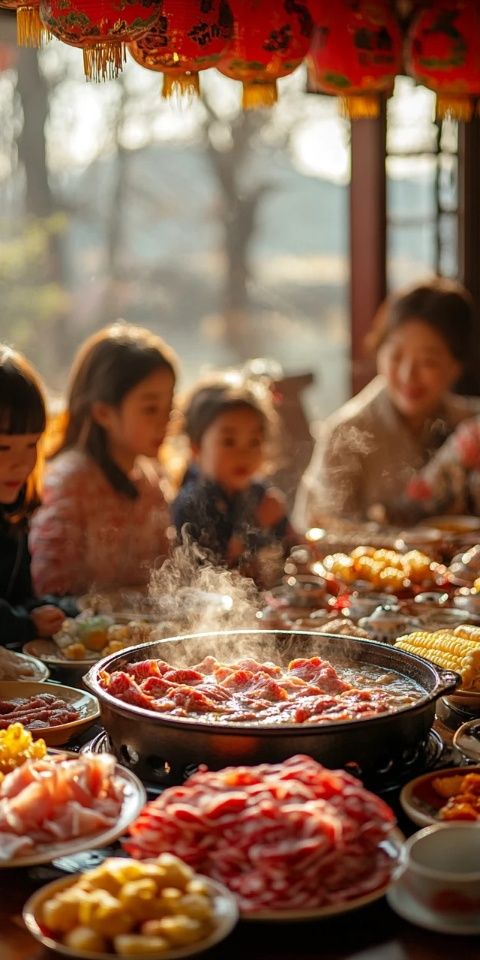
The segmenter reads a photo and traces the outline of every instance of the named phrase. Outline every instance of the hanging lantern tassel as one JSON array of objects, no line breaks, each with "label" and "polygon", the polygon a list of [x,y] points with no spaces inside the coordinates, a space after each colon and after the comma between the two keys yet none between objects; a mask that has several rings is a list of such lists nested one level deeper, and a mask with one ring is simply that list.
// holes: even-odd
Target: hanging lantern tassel
[{"label": "hanging lantern tassel", "polygon": [[158,18],[160,10],[159,0],[39,0],[40,15],[52,35],[69,46],[82,49],[85,75],[87,80],[99,81],[117,79],[126,60],[126,44],[132,42],[147,32],[154,24]]},{"label": "hanging lantern tassel", "polygon": [[199,96],[200,92],[200,83],[198,73],[189,71],[177,74],[171,73],[165,73],[163,78],[162,89],[162,98],[169,99],[176,97],[191,99]]},{"label": "hanging lantern tassel", "polygon": [[379,117],[380,113],[380,98],[378,94],[370,93],[364,93],[355,95],[340,97],[340,108],[342,116],[350,120],[369,119],[375,119]]},{"label": "hanging lantern tassel", "polygon": [[278,101],[278,94],[276,81],[256,81],[244,81],[243,85],[242,102],[242,106],[243,110],[259,109],[264,108],[270,108]]},{"label": "hanging lantern tassel", "polygon": [[40,18],[38,6],[18,6],[17,11],[16,23],[17,25],[17,43],[19,47],[36,48],[41,48],[50,39],[51,35],[48,30],[42,22]]},{"label": "hanging lantern tassel", "polygon": [[436,104],[436,116],[438,120],[450,119],[467,122],[471,121],[474,111],[474,101],[469,96],[438,94]]},{"label": "hanging lantern tassel", "polygon": [[124,43],[108,41],[94,44],[83,48],[83,60],[85,76],[87,80],[96,82],[117,79],[123,68],[123,65],[126,61],[126,47]]}]

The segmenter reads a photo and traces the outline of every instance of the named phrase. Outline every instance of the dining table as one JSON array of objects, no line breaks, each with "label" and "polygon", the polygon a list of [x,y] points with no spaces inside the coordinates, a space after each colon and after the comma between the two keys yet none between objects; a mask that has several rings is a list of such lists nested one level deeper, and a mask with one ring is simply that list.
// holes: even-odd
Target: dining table
[{"label": "dining table", "polygon": [[[463,960],[480,960],[480,935],[449,934],[425,929],[402,918],[390,907],[385,895],[367,905],[332,916],[309,920],[281,921],[240,920],[228,938],[201,955],[204,960],[312,960],[317,957],[326,960],[454,960],[457,954]],[[98,865],[106,856],[118,854],[121,850],[118,843],[111,848],[87,851],[49,863],[18,869],[0,869],[0,960],[46,960],[53,955],[41,946],[28,932],[22,920],[22,908],[29,896],[40,887],[51,880]],[[391,790],[384,797],[396,813],[399,828],[405,836],[417,829],[406,816],[399,802],[399,790]],[[439,765],[448,766],[452,761],[452,730],[437,717],[433,726],[446,747]],[[68,745],[68,749],[79,749],[90,742],[88,738],[101,729],[98,725]]]},{"label": "dining table", "polygon": [[[324,960],[453,960],[457,954],[463,960],[480,960],[480,937],[439,933],[426,930],[396,916],[384,897],[363,908],[331,918],[305,922],[286,922],[240,921],[228,938],[210,950],[200,955],[206,960],[308,960],[320,957]],[[51,960],[52,954],[39,945],[25,928],[22,919],[22,906],[33,890],[59,874],[47,866],[20,870],[3,870],[0,880],[0,960]]]}]

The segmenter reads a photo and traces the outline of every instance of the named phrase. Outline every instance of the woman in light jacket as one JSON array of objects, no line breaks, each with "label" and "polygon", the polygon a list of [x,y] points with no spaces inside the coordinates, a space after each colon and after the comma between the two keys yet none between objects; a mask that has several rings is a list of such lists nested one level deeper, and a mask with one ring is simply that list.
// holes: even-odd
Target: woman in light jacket
[{"label": "woman in light jacket", "polygon": [[438,278],[392,296],[384,302],[374,323],[370,341],[376,353],[378,376],[358,394],[327,419],[322,426],[310,464],[302,478],[296,501],[293,520],[297,529],[328,525],[335,518],[365,521],[371,519],[395,523],[402,521],[402,495],[412,475],[425,464],[462,420],[480,412],[480,398],[468,398],[453,394],[451,389],[469,362],[474,333],[473,303],[467,291],[455,281]]}]

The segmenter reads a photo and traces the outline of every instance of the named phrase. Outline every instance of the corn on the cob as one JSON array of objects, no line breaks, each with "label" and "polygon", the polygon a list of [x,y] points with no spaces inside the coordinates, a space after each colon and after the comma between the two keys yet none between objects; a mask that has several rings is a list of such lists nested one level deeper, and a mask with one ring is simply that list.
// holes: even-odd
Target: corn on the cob
[{"label": "corn on the cob", "polygon": [[462,638],[471,640],[475,642],[477,646],[480,646],[480,628],[470,624],[462,624],[455,628],[454,635]]},{"label": "corn on the cob", "polygon": [[480,631],[476,631],[476,637],[472,637],[470,633],[471,628],[467,626],[457,627],[453,633],[446,630],[440,630],[435,632],[419,631],[399,638],[396,643],[399,648],[423,657],[444,668],[454,670],[462,676],[462,686],[467,689],[473,687],[478,688],[480,680]]}]

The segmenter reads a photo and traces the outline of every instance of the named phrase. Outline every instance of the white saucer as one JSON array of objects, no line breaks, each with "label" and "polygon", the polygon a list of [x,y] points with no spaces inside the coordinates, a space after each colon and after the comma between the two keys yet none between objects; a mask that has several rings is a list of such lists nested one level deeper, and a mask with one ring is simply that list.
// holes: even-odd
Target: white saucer
[{"label": "white saucer", "polygon": [[409,894],[400,881],[390,886],[385,897],[390,906],[400,917],[416,925],[435,932],[465,935],[480,935],[480,917],[477,923],[469,923],[461,919],[457,921],[452,918],[448,919],[442,919],[436,914],[432,912]]}]

